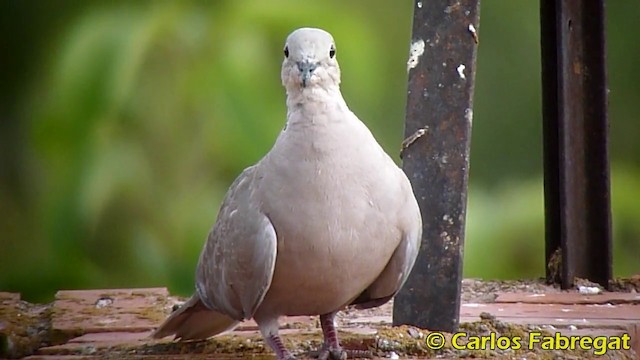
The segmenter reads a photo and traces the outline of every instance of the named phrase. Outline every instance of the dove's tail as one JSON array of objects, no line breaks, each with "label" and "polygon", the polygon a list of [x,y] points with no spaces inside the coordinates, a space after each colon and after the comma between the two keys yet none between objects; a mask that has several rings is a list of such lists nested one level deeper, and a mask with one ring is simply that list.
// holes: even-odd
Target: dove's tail
[{"label": "dove's tail", "polygon": [[176,339],[186,340],[205,339],[231,329],[235,327],[239,322],[221,313],[208,309],[202,302],[196,293],[191,298],[178,309],[171,314],[150,336],[158,339],[175,334]]}]

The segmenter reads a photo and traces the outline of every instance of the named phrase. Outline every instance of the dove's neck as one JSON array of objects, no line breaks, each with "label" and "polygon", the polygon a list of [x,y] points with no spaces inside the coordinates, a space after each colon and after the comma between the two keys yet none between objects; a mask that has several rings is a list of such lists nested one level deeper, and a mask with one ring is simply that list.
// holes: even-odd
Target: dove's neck
[{"label": "dove's neck", "polygon": [[338,86],[324,87],[315,86],[317,87],[287,89],[287,103],[288,113],[287,126],[300,124],[301,125],[310,125],[309,122],[319,122],[332,121],[331,117],[321,116],[329,112],[350,112]]}]

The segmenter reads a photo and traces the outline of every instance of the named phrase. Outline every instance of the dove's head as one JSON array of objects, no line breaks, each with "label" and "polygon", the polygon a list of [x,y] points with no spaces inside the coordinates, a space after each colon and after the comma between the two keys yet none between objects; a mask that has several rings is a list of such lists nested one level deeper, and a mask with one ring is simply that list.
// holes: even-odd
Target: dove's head
[{"label": "dove's head", "polygon": [[323,30],[314,28],[300,28],[291,33],[288,37],[284,49],[284,59],[282,67],[282,81],[287,90],[321,87],[325,88],[338,87],[340,80],[340,72],[336,57],[336,48],[332,35]]}]

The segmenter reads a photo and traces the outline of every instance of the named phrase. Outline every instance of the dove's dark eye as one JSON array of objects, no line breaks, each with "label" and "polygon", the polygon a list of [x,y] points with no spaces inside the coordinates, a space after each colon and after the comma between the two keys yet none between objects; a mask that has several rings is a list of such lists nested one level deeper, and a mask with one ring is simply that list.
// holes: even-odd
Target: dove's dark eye
[{"label": "dove's dark eye", "polygon": [[288,58],[289,57],[289,53],[288,46],[285,46],[284,51],[285,58],[286,57]]},{"label": "dove's dark eye", "polygon": [[335,45],[331,45],[331,47],[329,53],[330,58],[333,58],[334,57],[336,53],[336,50],[334,46]]}]

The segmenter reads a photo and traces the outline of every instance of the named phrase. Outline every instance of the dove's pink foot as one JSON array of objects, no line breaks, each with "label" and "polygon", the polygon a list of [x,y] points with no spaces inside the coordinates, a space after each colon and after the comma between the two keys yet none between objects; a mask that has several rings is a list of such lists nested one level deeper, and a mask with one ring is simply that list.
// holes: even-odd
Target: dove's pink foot
[{"label": "dove's pink foot", "polygon": [[278,333],[279,327],[277,317],[269,316],[265,318],[260,316],[255,316],[254,318],[257,323],[265,341],[272,349],[275,352],[277,360],[294,360],[296,359],[287,349],[284,345]]},{"label": "dove's pink foot", "polygon": [[276,354],[277,360],[296,360],[296,358],[287,350],[282,341],[279,335],[271,335],[265,338],[269,346],[273,349]]},{"label": "dove's pink foot", "polygon": [[320,315],[320,322],[324,337],[324,344],[318,355],[318,360],[327,360],[331,359],[336,360],[343,360],[347,359],[347,353],[342,348],[339,343],[335,326],[335,312],[332,313]]},{"label": "dove's pink foot", "polygon": [[320,321],[324,337],[324,344],[318,355],[318,360],[344,360],[348,358],[367,358],[371,357],[371,352],[359,350],[345,350],[340,346],[335,325],[335,318],[336,312],[325,314],[320,316]]}]

